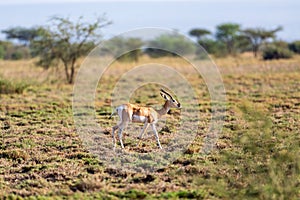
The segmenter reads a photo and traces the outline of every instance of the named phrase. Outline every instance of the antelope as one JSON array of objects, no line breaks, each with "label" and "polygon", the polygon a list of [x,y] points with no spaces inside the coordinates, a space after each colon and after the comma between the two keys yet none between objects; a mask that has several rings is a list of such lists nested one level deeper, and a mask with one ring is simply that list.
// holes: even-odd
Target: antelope
[{"label": "antelope", "polygon": [[128,103],[127,104],[123,104],[115,108],[117,109],[112,113],[111,118],[116,112],[118,115],[120,120],[118,124],[112,127],[112,134],[113,144],[114,150],[116,147],[115,131],[118,130],[118,135],[120,143],[122,149],[124,149],[122,138],[122,134],[124,129],[128,126],[129,122],[140,123],[144,123],[142,130],[137,139],[142,139],[144,134],[150,125],[154,133],[158,147],[162,149],[159,139],[158,133],[156,129],[156,124],[160,118],[168,112],[172,108],[181,108],[180,103],[175,100],[171,95],[162,89],[160,91],[161,96],[165,99],[165,102],[160,110],[156,110],[151,107],[140,107],[140,106]]}]

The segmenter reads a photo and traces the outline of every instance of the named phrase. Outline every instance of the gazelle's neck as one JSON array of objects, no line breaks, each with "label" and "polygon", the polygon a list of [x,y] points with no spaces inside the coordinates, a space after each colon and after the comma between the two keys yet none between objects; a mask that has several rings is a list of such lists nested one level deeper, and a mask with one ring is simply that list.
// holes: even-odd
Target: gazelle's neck
[{"label": "gazelle's neck", "polygon": [[167,113],[170,109],[169,105],[168,107],[168,102],[166,101],[163,106],[160,110],[156,110],[159,115],[159,118],[164,115],[167,114]]}]

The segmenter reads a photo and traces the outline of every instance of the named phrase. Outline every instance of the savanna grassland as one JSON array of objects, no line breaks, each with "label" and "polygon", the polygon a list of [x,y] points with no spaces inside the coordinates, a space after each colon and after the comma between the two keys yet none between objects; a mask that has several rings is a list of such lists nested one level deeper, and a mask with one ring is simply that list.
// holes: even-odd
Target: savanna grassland
[{"label": "savanna grassland", "polygon": [[[258,60],[246,54],[238,57],[220,58],[214,60],[219,67],[226,91],[226,113],[222,131],[217,140],[214,150],[207,154],[203,153],[202,148],[211,115],[210,97],[204,81],[176,58],[160,58],[181,71],[194,88],[200,98],[198,107],[200,115],[196,137],[188,149],[173,162],[153,173],[132,172],[119,170],[106,166],[104,162],[89,152],[85,147],[76,132],[73,119],[72,106],[72,96],[73,86],[64,83],[63,74],[59,68],[45,70],[35,67],[33,60],[13,61],[0,61],[0,87],[1,91],[0,118],[1,135],[0,142],[0,198],[7,199],[93,199],[97,198],[102,199],[174,199],[183,198],[206,199],[300,199],[300,157],[299,153],[300,141],[300,57],[296,55],[293,59],[269,61]],[[108,119],[111,112],[110,91],[119,77],[115,74],[121,73],[127,68],[138,63],[116,63],[114,67],[102,80],[105,86],[97,90],[95,105],[98,123],[103,127],[105,137],[110,138],[110,129],[116,119]],[[151,84],[133,95],[130,102],[145,105],[158,105],[164,103],[158,92],[159,86]],[[154,136],[149,133],[140,146],[136,146],[138,131],[132,135],[125,131],[125,150],[146,153],[156,148]],[[161,142],[164,147],[175,128],[181,111],[171,110],[166,123],[159,131]],[[142,60],[150,59],[143,56]]]}]

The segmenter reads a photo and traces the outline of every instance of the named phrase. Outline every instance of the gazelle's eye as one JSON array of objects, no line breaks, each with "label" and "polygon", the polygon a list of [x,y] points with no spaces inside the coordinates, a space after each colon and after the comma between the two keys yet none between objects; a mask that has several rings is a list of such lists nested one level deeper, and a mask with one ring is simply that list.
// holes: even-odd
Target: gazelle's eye
[{"label": "gazelle's eye", "polygon": [[172,101],[175,102],[174,98]]}]

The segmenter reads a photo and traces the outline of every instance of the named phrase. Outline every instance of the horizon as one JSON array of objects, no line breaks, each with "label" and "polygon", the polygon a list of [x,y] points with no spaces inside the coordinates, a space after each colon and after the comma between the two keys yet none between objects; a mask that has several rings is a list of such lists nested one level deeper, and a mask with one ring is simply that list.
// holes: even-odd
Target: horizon
[{"label": "horizon", "polygon": [[[272,1],[268,0],[262,1],[251,1],[247,0],[242,2],[235,0],[224,1],[220,0],[207,1],[209,0],[197,1],[166,1],[162,2],[156,1],[151,2],[147,1],[127,1],[123,0],[113,1],[94,0],[83,3],[81,0],[65,0],[58,2],[58,0],[49,0],[43,1],[31,0],[24,2],[20,0],[15,0],[7,2],[0,0],[0,5],[3,11],[0,14],[3,20],[0,23],[0,31],[17,26],[28,28],[41,25],[45,25],[51,16],[71,17],[69,19],[76,19],[80,16],[84,16],[84,21],[92,21],[96,16],[100,16],[105,13],[107,19],[112,21],[112,24],[102,29],[103,38],[109,38],[130,30],[145,27],[158,27],[176,30],[182,34],[188,36],[188,32],[192,29],[197,28],[205,28],[215,34],[215,27],[220,24],[225,23],[237,23],[241,25],[241,28],[254,28],[261,27],[267,29],[272,29],[282,25],[284,30],[277,33],[278,39],[290,42],[296,40],[300,40],[300,28],[298,22],[300,3],[294,0],[280,1]],[[0,39],[5,39],[5,35],[1,32]]]}]

